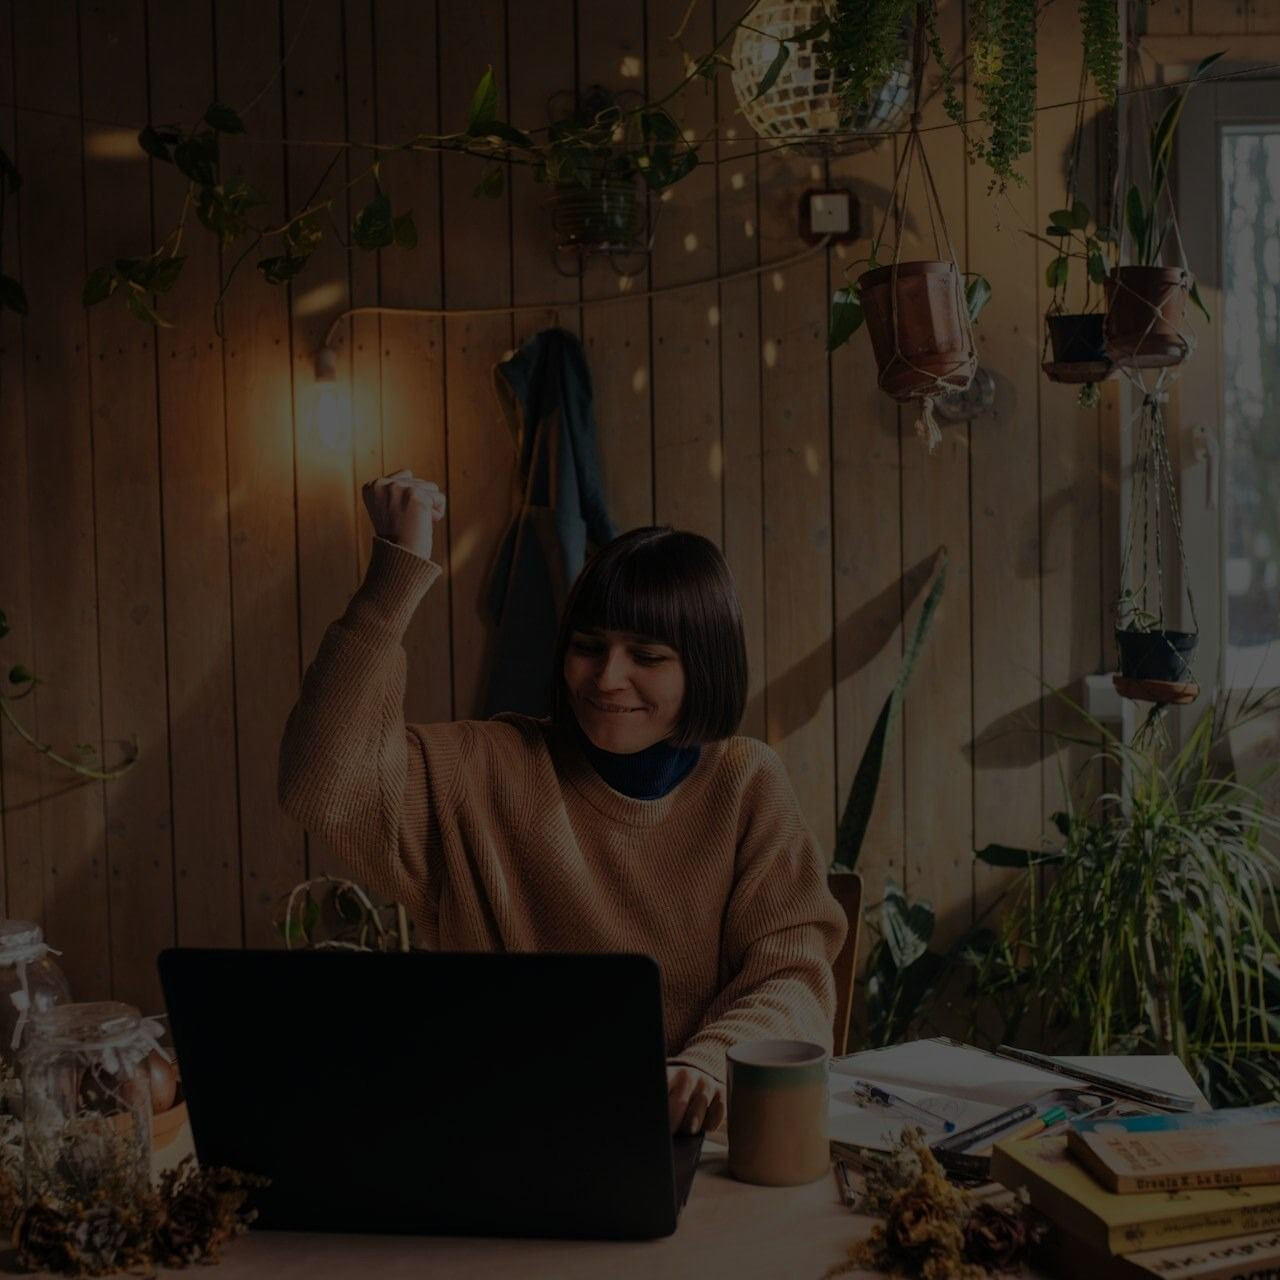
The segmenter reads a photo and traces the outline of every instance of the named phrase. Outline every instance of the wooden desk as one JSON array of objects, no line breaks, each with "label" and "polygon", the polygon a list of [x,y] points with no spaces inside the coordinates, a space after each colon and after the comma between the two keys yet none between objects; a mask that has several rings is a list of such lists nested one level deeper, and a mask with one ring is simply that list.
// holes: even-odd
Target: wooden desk
[{"label": "wooden desk", "polygon": [[[252,1232],[229,1245],[214,1280],[336,1280],[364,1276],[385,1280],[418,1280],[427,1275],[459,1280],[716,1280],[817,1280],[845,1258],[848,1244],[870,1232],[874,1219],[855,1214],[840,1203],[833,1175],[799,1188],[763,1188],[737,1182],[727,1174],[724,1146],[709,1136],[692,1190],[675,1234],[663,1240],[638,1243],[512,1240],[425,1236],[377,1236]],[[1123,1075],[1172,1088],[1195,1089],[1180,1063],[1156,1059],[1130,1059]],[[179,1139],[167,1147],[157,1167],[172,1165],[190,1150],[190,1128],[184,1125]],[[1121,1059],[1068,1059],[1115,1070]],[[854,1277],[873,1277],[876,1273],[857,1271]]]},{"label": "wooden desk", "polygon": [[427,1275],[451,1280],[672,1280],[817,1280],[844,1258],[847,1243],[869,1232],[872,1220],[850,1212],[840,1204],[832,1175],[800,1188],[763,1188],[739,1183],[728,1176],[723,1147],[709,1141],[675,1235],[651,1242],[591,1242],[336,1235],[252,1232],[227,1248],[214,1280],[336,1280],[340,1277],[375,1276],[380,1280],[420,1280]]}]

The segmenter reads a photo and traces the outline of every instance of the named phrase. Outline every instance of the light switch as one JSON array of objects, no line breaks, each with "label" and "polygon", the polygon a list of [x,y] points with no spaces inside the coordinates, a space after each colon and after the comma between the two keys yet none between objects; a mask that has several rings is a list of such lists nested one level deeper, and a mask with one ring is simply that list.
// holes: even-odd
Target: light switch
[{"label": "light switch", "polygon": [[812,243],[826,236],[836,241],[851,240],[858,238],[858,202],[851,191],[842,189],[827,189],[806,191],[801,199],[800,214],[800,235]]}]

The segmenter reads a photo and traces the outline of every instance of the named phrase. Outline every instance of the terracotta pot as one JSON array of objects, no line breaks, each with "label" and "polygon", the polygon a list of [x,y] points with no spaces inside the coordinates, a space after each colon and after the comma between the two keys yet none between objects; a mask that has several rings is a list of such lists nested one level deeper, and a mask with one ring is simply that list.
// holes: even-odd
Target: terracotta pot
[{"label": "terracotta pot", "polygon": [[961,390],[970,384],[976,365],[959,273],[954,263],[942,261],[914,261],[878,268],[864,273],[858,281],[863,313],[879,369],[879,386],[894,399],[905,402],[938,390],[937,383]]},{"label": "terracotta pot", "polygon": [[1187,295],[1187,275],[1181,268],[1128,266],[1115,268],[1104,284],[1107,307],[1105,327],[1107,353],[1118,365],[1142,368],[1156,368],[1179,364],[1188,352],[1188,343],[1181,335]]}]

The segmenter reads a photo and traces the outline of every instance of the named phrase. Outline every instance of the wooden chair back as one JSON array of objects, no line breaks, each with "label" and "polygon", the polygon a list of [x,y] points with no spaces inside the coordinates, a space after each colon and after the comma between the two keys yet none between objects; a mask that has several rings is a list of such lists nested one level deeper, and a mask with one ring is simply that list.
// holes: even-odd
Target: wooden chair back
[{"label": "wooden chair back", "polygon": [[840,1055],[846,1052],[855,985],[862,898],[862,878],[855,872],[833,872],[828,873],[829,889],[844,910],[848,920],[848,931],[842,948],[833,965],[835,980],[836,1001],[833,1035],[833,1055]]}]

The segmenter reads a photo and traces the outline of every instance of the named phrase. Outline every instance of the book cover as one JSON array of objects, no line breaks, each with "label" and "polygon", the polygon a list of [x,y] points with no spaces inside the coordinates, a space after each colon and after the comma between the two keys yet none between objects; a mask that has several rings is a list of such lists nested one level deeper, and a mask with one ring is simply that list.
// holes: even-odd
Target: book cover
[{"label": "book cover", "polygon": [[1077,1280],[1084,1275],[1091,1280],[1280,1280],[1280,1230],[1138,1252],[1125,1256],[1112,1256],[1090,1248],[1074,1237],[1055,1230],[1037,1254],[1036,1261],[1039,1267],[1060,1280]]},{"label": "book cover", "polygon": [[1219,1190],[1173,1191],[1120,1195],[1106,1190],[1069,1156],[1065,1136],[1005,1141],[994,1146],[991,1168],[991,1178],[1013,1189],[1026,1186],[1032,1204],[1057,1225],[1097,1249],[1113,1254],[1128,1254],[1148,1249],[1280,1229],[1280,1185],[1241,1187]]},{"label": "book cover", "polygon": [[[1067,1132],[1068,1151],[1108,1189],[1121,1194],[1166,1190],[1219,1188],[1280,1182],[1280,1105],[1209,1113],[1202,1116],[1150,1116],[1077,1121]],[[1184,1120],[1200,1121],[1192,1124],[1178,1123]]]}]

